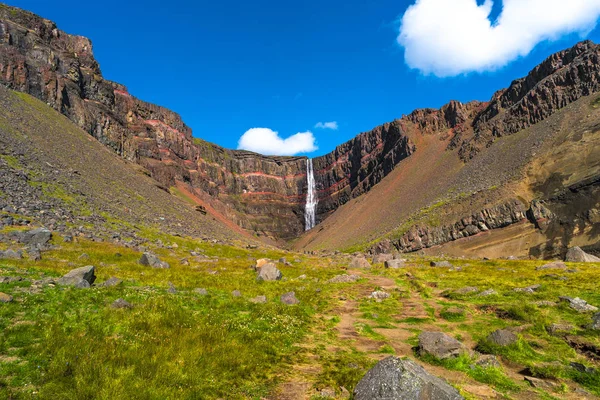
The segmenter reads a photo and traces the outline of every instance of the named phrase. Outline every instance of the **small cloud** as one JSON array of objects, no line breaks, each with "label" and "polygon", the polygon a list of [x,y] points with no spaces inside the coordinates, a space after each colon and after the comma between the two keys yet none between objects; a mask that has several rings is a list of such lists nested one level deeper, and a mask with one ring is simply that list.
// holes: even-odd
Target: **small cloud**
[{"label": "small cloud", "polygon": [[332,121],[330,122],[318,122],[315,126],[315,128],[320,129],[325,129],[338,130],[338,125],[337,121]]},{"label": "small cloud", "polygon": [[268,128],[252,128],[245,132],[240,138],[238,142],[238,149],[243,150],[247,150],[267,155],[295,155],[301,153],[309,153],[317,150],[316,139],[311,131],[297,133],[285,139],[279,136],[279,133]]},{"label": "small cloud", "polygon": [[474,0],[417,0],[403,15],[397,41],[405,49],[405,62],[409,67],[420,70],[424,74],[431,74],[441,77],[455,76],[466,73],[496,70],[521,57],[528,55],[537,44],[547,40],[555,40],[565,35],[575,33],[585,37],[595,26],[600,16],[600,0],[494,0],[502,2],[502,12],[493,23],[490,19],[493,5],[493,0],[478,1]]}]

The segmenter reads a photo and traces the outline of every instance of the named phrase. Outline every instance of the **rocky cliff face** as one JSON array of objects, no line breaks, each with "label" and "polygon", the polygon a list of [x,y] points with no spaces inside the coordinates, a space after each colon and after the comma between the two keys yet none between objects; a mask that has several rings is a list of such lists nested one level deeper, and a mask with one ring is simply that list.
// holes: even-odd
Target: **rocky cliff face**
[{"label": "rocky cliff face", "polygon": [[[198,203],[251,231],[286,240],[300,235],[304,229],[303,213],[306,194],[306,157],[268,157],[248,152],[228,150],[192,137],[192,132],[175,112],[134,98],[123,85],[105,80],[93,55],[91,42],[85,38],[64,33],[52,22],[16,8],[0,5],[0,83],[12,89],[28,93],[42,100],[69,118],[119,155],[145,167],[154,179],[167,188],[175,186]],[[514,133],[544,119],[559,109],[583,96],[600,90],[599,46],[589,42],[582,42],[573,48],[551,56],[526,77],[513,82],[510,88],[497,92],[488,103],[473,102],[465,104],[453,101],[438,110],[424,109],[361,134],[328,154],[313,160],[319,200],[316,217],[321,221],[341,205],[368,191],[394,169],[396,165],[418,150],[413,135],[439,135],[441,141],[449,139],[448,149],[467,162],[497,137]]]}]

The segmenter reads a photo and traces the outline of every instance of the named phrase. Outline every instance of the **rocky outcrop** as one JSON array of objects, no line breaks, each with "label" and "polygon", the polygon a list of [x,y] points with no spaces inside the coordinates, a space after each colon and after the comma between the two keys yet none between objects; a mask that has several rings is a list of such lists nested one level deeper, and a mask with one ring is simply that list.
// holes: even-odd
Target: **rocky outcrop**
[{"label": "rocky outcrop", "polygon": [[513,200],[504,204],[485,209],[464,218],[454,224],[435,227],[420,225],[416,225],[412,227],[398,239],[392,242],[398,251],[403,252],[412,252],[471,236],[493,229],[502,228],[517,223],[526,219],[526,212],[527,208],[523,203],[518,200]]}]

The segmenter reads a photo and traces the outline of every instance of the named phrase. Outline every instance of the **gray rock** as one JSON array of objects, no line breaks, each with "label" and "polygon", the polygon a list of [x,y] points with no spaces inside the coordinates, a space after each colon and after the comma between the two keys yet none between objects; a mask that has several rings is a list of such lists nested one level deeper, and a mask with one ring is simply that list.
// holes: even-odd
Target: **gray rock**
[{"label": "gray rock", "polygon": [[0,259],[12,259],[16,260],[21,259],[23,258],[22,253],[20,250],[17,251],[10,249],[4,251],[0,251]]},{"label": "gray rock", "polygon": [[71,271],[59,279],[58,279],[57,283],[62,286],[72,286],[78,288],[89,288],[94,282],[96,278],[95,274],[95,270],[94,266],[86,266],[84,267],[78,268]]},{"label": "gray rock", "polygon": [[10,295],[0,292],[0,303],[8,303],[13,301],[13,297]]},{"label": "gray rock", "polygon": [[334,277],[327,281],[327,283],[350,283],[358,281],[361,277],[357,275],[351,275],[345,274],[343,275],[338,275]]},{"label": "gray rock", "polygon": [[546,331],[547,330],[549,334],[557,336],[564,335],[569,333],[575,328],[573,325],[569,324],[558,324],[554,323],[546,327]]},{"label": "gray rock", "polygon": [[419,336],[419,343],[418,347],[420,355],[429,355],[439,359],[444,359],[456,357],[465,351],[464,345],[457,340],[441,332],[422,332]]},{"label": "gray rock", "polygon": [[389,261],[393,259],[393,255],[391,254],[390,254],[383,253],[375,255],[372,259],[372,263],[374,264],[383,263],[387,261]]},{"label": "gray rock", "polygon": [[479,366],[483,368],[501,368],[501,365],[498,359],[495,355],[480,355],[475,363],[475,365]]},{"label": "gray rock", "polygon": [[258,295],[260,296],[256,296],[256,297],[249,300],[251,303],[260,304],[262,304],[267,303],[267,299],[266,296],[262,295]]},{"label": "gray rock", "polygon": [[175,294],[177,293],[177,289],[176,288],[172,282],[168,282],[169,289],[168,287],[167,292],[171,294]]},{"label": "gray rock", "polygon": [[151,253],[147,252],[144,252],[139,261],[140,264],[152,267],[152,268],[163,269],[169,269],[170,267],[169,263],[162,261],[155,255]]},{"label": "gray rock", "polygon": [[257,274],[257,281],[274,281],[281,280],[283,275],[279,269],[272,263],[266,263],[259,268]]},{"label": "gray rock", "polygon": [[47,229],[43,228],[39,228],[29,231],[21,232],[18,236],[18,241],[27,245],[40,246],[40,247],[46,245],[50,241],[52,237],[52,233]]},{"label": "gray rock", "polygon": [[232,296],[235,297],[241,297],[241,292],[239,290],[235,290],[232,292]]},{"label": "gray rock", "polygon": [[600,258],[585,252],[579,247],[574,247],[569,249],[566,255],[565,261],[570,262],[589,262],[600,263]]},{"label": "gray rock", "polygon": [[348,267],[348,268],[353,269],[367,269],[371,268],[371,265],[367,259],[361,256],[358,256],[353,258]]},{"label": "gray rock", "polygon": [[559,261],[555,261],[536,268],[536,270],[544,270],[559,269],[563,270],[568,268],[567,267],[563,262]]},{"label": "gray rock", "polygon": [[390,260],[386,260],[384,264],[385,268],[395,269],[404,268],[405,266],[405,261],[400,259],[392,259]]},{"label": "gray rock", "polygon": [[559,299],[564,302],[568,303],[569,307],[580,313],[589,312],[594,312],[598,311],[598,308],[594,306],[589,304],[584,300],[577,297],[573,298],[566,296],[561,296]]},{"label": "gray rock", "polygon": [[390,297],[390,294],[386,292],[382,291],[375,291],[374,293],[373,291],[369,297],[369,298],[374,299],[378,302],[380,302]]},{"label": "gray rock", "polygon": [[524,288],[518,288],[512,289],[516,292],[525,293],[527,293],[531,294],[538,290],[541,286],[540,284],[536,284],[536,285],[529,286]]},{"label": "gray rock", "polygon": [[506,347],[513,344],[517,342],[518,336],[514,333],[506,329],[501,329],[493,332],[487,337],[487,341],[498,346]]},{"label": "gray rock", "polygon": [[129,309],[133,308],[133,305],[125,300],[121,298],[115,300],[111,305],[112,308],[119,309]]},{"label": "gray rock", "polygon": [[122,280],[118,278],[114,277],[112,277],[97,286],[104,287],[113,287],[118,285],[122,283]]},{"label": "gray rock", "polygon": [[493,289],[489,289],[479,293],[479,295],[477,296],[485,297],[499,294]]},{"label": "gray rock", "polygon": [[285,304],[290,305],[300,304],[299,303],[300,301],[296,298],[295,293],[294,291],[283,294],[280,298],[280,301]]},{"label": "gray rock", "polygon": [[73,241],[73,237],[70,235],[67,235],[63,236],[63,242],[68,243],[74,242]]},{"label": "gray rock", "polygon": [[450,268],[453,268],[453,266],[450,262],[446,261],[433,261],[429,263],[431,267]]},{"label": "gray rock", "polygon": [[600,330],[600,313],[598,313],[593,316],[593,321],[591,325],[590,324],[590,329],[595,330]]},{"label": "gray rock", "polygon": [[208,295],[208,293],[207,289],[203,288],[197,288],[193,291],[196,293],[202,296],[204,296]]},{"label": "gray rock", "polygon": [[41,253],[39,249],[37,248],[31,248],[27,250],[28,257],[30,261],[40,261],[42,257],[41,258]]},{"label": "gray rock", "polygon": [[479,288],[477,287],[463,287],[454,291],[455,294],[463,295],[472,293],[479,292]]},{"label": "gray rock", "polygon": [[393,356],[385,359],[376,364],[360,381],[355,388],[353,400],[460,400],[464,399],[457,390],[444,381],[430,374],[412,360],[404,360]]}]

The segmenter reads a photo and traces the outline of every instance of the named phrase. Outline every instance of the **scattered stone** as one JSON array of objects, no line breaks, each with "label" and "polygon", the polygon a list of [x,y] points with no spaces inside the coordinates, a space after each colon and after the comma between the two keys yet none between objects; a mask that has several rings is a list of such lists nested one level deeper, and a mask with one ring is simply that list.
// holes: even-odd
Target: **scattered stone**
[{"label": "scattered stone", "polygon": [[288,263],[287,262],[286,258],[284,257],[283,257],[279,259],[279,263],[284,264]]},{"label": "scattered stone", "polygon": [[294,305],[299,303],[300,301],[296,298],[295,293],[294,291],[283,294],[280,298],[280,301],[285,304],[290,305]]},{"label": "scattered stone", "polygon": [[327,281],[327,283],[352,283],[358,281],[361,277],[357,275],[351,275],[345,274],[343,275],[338,275],[334,277]]},{"label": "scattered stone", "polygon": [[9,284],[14,282],[18,282],[23,281],[23,278],[19,276],[12,276],[10,277],[0,277],[0,283]]},{"label": "scattered stone", "polygon": [[430,374],[412,360],[403,360],[397,357],[391,356],[379,362],[363,377],[354,390],[354,400],[388,400],[395,399],[418,400],[464,400],[457,390],[444,381]]},{"label": "scattered stone", "polygon": [[456,357],[465,351],[465,349],[459,341],[441,332],[422,332],[419,336],[419,354],[424,355],[430,355],[438,359],[444,359]]},{"label": "scattered stone", "polygon": [[385,268],[395,269],[404,268],[405,266],[405,261],[400,259],[392,259],[390,260],[386,260],[384,264]]},{"label": "scattered stone", "polygon": [[365,257],[361,256],[358,256],[353,258],[348,267],[348,268],[353,269],[369,269],[371,268],[371,264],[369,262]]},{"label": "scattered stone", "polygon": [[151,253],[147,252],[144,252],[139,261],[140,264],[152,267],[152,268],[165,269],[169,269],[170,265],[166,262],[165,261],[161,261],[157,256]]},{"label": "scattered stone", "polygon": [[39,249],[37,248],[31,248],[27,250],[28,257],[30,261],[40,261],[42,257],[41,258],[41,253]]},{"label": "scattered stone", "polygon": [[554,323],[546,327],[546,331],[547,330],[549,334],[556,336],[564,335],[568,334],[575,328],[573,325],[569,324],[556,324]]},{"label": "scattered stone", "polygon": [[443,260],[445,261],[431,261],[430,264],[431,267],[448,268],[453,268],[453,266],[450,262]]},{"label": "scattered stone", "polygon": [[241,292],[239,290],[235,290],[232,292],[232,296],[235,297],[241,297]]},{"label": "scattered stone", "polygon": [[540,284],[536,284],[536,285],[529,286],[524,288],[515,288],[514,291],[517,292],[523,293],[527,293],[531,294],[538,290],[541,286]]},{"label": "scattered stone", "polygon": [[258,268],[257,279],[259,281],[272,281],[281,280],[283,275],[282,275],[281,271],[277,268],[275,264],[271,263],[267,263]]},{"label": "scattered stone", "polygon": [[595,330],[600,330],[600,313],[598,313],[593,316],[593,321],[591,325],[590,324],[590,329]]},{"label": "scattered stone", "polygon": [[475,363],[475,365],[479,366],[483,368],[501,368],[501,365],[498,359],[495,355],[480,355]]},{"label": "scattered stone", "polygon": [[585,252],[579,247],[573,247],[567,251],[565,262],[593,262],[600,263],[600,258]]},{"label": "scattered stone", "polygon": [[199,295],[204,296],[208,295],[208,293],[207,289],[203,288],[197,288],[193,291]]},{"label": "scattered stone", "polygon": [[485,297],[499,294],[493,289],[489,289],[479,293],[479,295],[477,296]]},{"label": "scattered stone", "polygon": [[185,266],[189,266],[190,264],[189,260],[186,258],[182,258],[180,261],[180,265]]},{"label": "scattered stone", "polygon": [[555,261],[536,268],[536,270],[544,270],[559,269],[563,270],[567,269],[567,265],[560,261]]},{"label": "scattered stone", "polygon": [[487,341],[498,346],[505,347],[514,344],[518,341],[518,336],[510,330],[505,329],[501,329],[493,332],[487,337]]},{"label": "scattered stone", "polygon": [[167,292],[171,294],[175,294],[177,293],[177,289],[176,288],[172,282],[168,282],[169,289],[168,287]]},{"label": "scattered stone", "polygon": [[122,280],[118,278],[114,277],[112,277],[110,278],[98,286],[105,287],[112,287],[120,285],[122,282]]},{"label": "scattered stone", "polygon": [[0,259],[16,259],[14,260],[22,259],[22,253],[20,250],[16,251],[11,249],[9,249],[5,251],[0,251]]},{"label": "scattered stone", "polygon": [[10,295],[0,292],[0,303],[8,303],[13,301],[13,297]]},{"label": "scattered stone", "polygon": [[133,308],[132,304],[121,298],[120,298],[116,300],[111,304],[112,309],[113,308],[118,309],[129,309]]},{"label": "scattered stone", "polygon": [[477,287],[463,287],[454,291],[455,294],[464,295],[474,293],[479,291],[479,288]]},{"label": "scattered stone", "polygon": [[78,268],[71,271],[59,279],[58,279],[57,283],[62,286],[72,286],[78,288],[89,288],[94,282],[96,278],[95,274],[95,270],[94,266],[83,266],[85,267]]},{"label": "scattered stone", "polygon": [[74,242],[73,241],[73,237],[70,235],[67,235],[63,236],[63,242],[68,243]]},{"label": "scattered stone", "polygon": [[266,296],[262,295],[258,295],[260,296],[256,296],[256,297],[249,300],[251,303],[260,304],[262,304],[267,303],[267,299]]},{"label": "scattered stone", "polygon": [[390,294],[386,292],[382,291],[375,291],[374,293],[373,291],[369,297],[369,298],[374,299],[378,302],[381,302],[386,299],[390,297]]},{"label": "scattered stone", "polygon": [[573,298],[566,296],[559,297],[560,301],[567,302],[569,305],[569,307],[580,313],[589,312],[593,312],[598,311],[598,308],[594,306],[589,304],[584,300],[577,297]]}]

